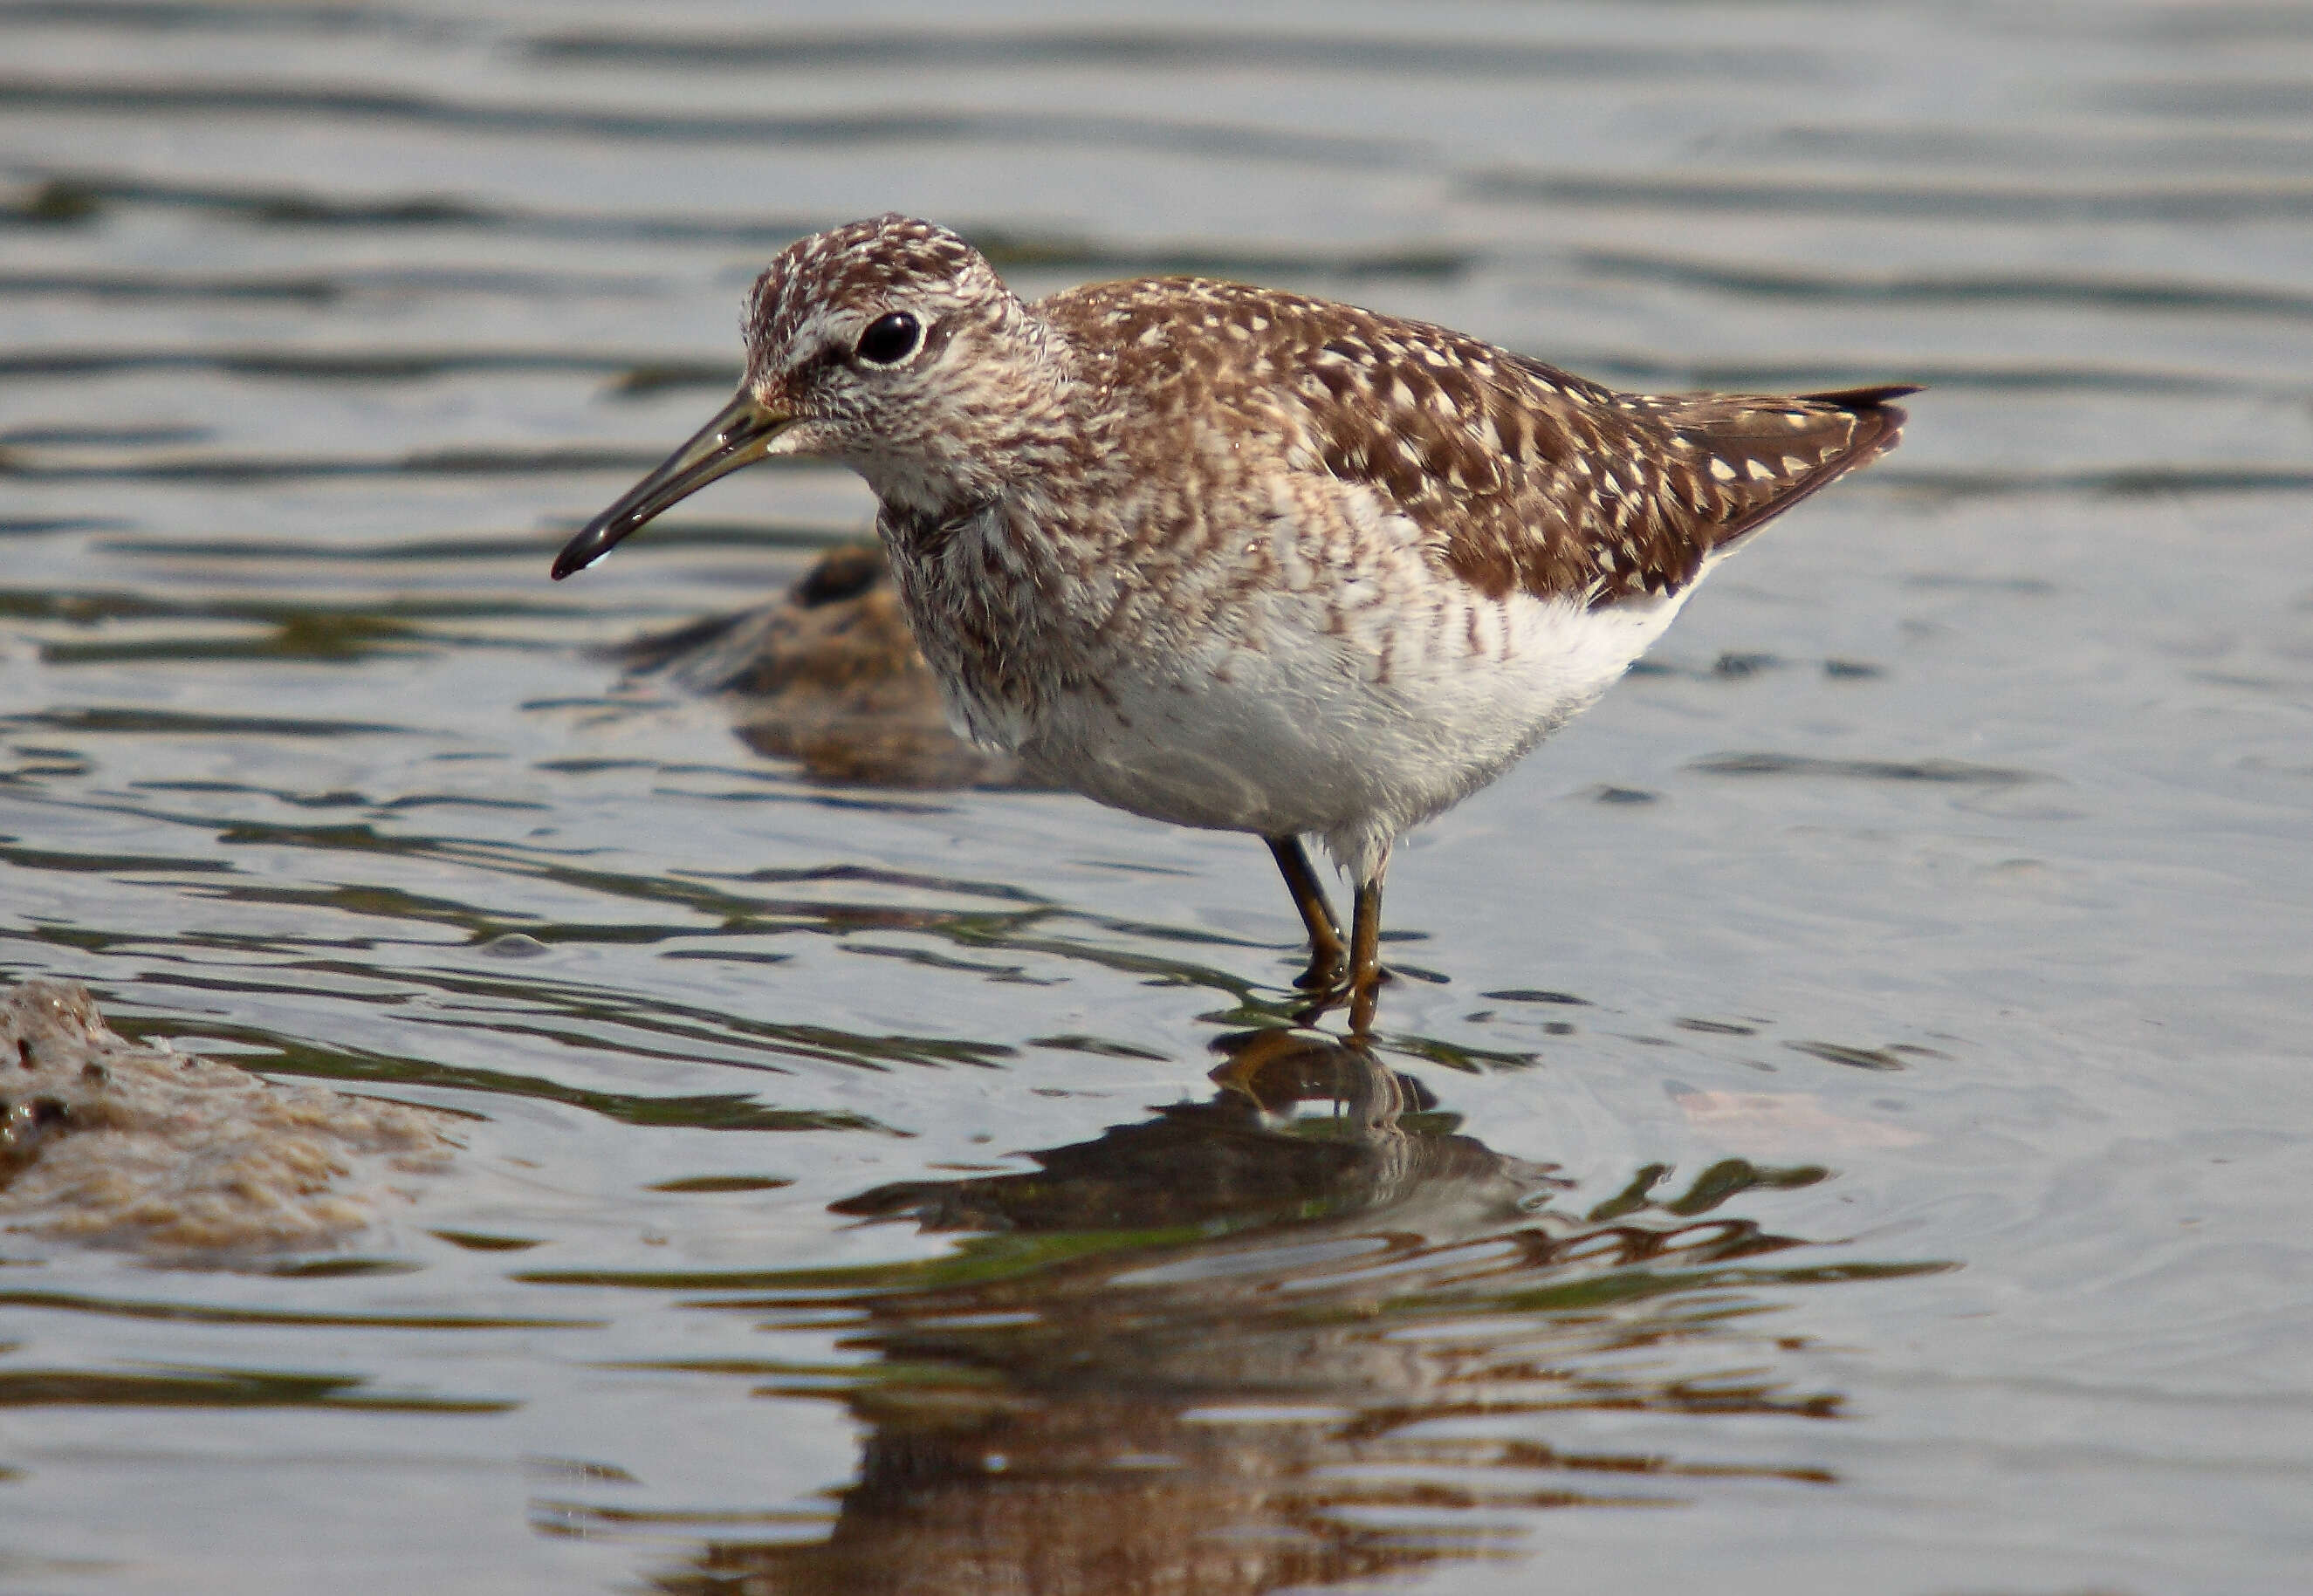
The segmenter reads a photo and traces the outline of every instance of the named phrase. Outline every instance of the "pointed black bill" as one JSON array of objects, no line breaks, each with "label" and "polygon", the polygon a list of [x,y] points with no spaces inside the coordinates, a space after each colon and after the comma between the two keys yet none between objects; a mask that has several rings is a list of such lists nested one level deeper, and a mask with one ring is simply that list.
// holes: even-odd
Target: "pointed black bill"
[{"label": "pointed black bill", "polygon": [[768,409],[744,389],[715,419],[567,543],[553,563],[551,577],[561,579],[593,564],[625,537],[682,499],[720,478],[765,457],[772,440],[794,419]]}]

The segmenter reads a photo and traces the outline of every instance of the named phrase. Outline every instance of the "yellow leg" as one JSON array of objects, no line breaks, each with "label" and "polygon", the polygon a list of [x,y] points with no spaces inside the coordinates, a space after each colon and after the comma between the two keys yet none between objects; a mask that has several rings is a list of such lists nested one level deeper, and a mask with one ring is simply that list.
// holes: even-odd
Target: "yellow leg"
[{"label": "yellow leg", "polygon": [[1348,953],[1338,924],[1298,837],[1265,837],[1306,929],[1311,945],[1311,964],[1295,984],[1307,990],[1329,990],[1338,986],[1343,976]]},{"label": "yellow leg", "polygon": [[1374,878],[1359,885],[1354,896],[1349,975],[1350,1031],[1359,1037],[1369,1032],[1384,974],[1378,961],[1382,884],[1378,872]]}]

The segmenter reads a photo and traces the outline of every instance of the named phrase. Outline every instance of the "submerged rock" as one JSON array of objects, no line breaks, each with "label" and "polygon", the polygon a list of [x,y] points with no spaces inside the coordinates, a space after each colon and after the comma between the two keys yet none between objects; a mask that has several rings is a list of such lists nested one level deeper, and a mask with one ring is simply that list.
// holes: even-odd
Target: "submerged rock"
[{"label": "submerged rock", "polygon": [[967,744],[949,731],[936,681],[912,638],[880,547],[857,544],[831,550],[780,601],[768,606],[708,619],[636,641],[618,652],[636,673],[663,672],[692,691],[725,696],[735,702],[738,736],[759,752],[798,760],[812,777],[827,781],[920,788],[1026,785],[1015,759]]},{"label": "submerged rock", "polygon": [[377,1223],[383,1207],[409,1197],[407,1177],[442,1170],[454,1149],[447,1114],[304,1085],[277,1085],[233,1065],[126,1040],[105,1026],[88,991],[75,983],[30,979],[0,995],[0,1231],[123,1247],[168,1258],[310,1249],[339,1242]]}]

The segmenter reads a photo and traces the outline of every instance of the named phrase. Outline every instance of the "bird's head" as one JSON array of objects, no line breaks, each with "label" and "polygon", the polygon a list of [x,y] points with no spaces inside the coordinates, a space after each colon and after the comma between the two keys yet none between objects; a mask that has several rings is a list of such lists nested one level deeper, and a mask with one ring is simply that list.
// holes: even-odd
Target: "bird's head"
[{"label": "bird's head", "polygon": [[1067,355],[1055,336],[1002,283],[986,259],[955,233],[932,224],[889,214],[812,235],[786,248],[752,286],[745,318],[747,374],[735,399],[708,425],[568,543],[554,564],[557,579],[583,568],[655,516],[718,478],[774,454],[840,461],[858,470],[884,501],[931,514],[963,509],[991,498],[1026,467],[1017,447],[1051,422],[1065,380]]}]

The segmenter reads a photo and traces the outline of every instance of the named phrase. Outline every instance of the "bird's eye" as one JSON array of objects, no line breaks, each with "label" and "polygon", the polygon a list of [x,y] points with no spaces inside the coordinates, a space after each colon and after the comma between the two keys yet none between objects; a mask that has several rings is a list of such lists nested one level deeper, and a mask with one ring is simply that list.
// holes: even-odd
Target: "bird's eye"
[{"label": "bird's eye", "polygon": [[895,364],[913,353],[919,344],[922,329],[918,318],[902,311],[884,315],[870,324],[861,334],[855,350],[858,358],[879,364]]}]

